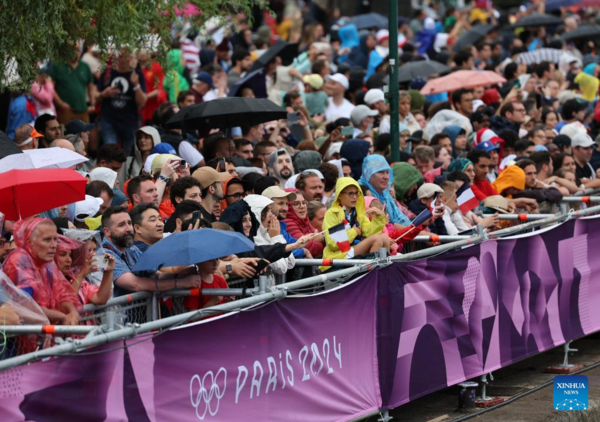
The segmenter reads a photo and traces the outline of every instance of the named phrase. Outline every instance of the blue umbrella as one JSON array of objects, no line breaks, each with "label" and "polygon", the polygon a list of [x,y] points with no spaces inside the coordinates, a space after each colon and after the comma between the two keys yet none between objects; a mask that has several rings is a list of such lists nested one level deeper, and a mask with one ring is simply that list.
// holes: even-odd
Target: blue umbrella
[{"label": "blue umbrella", "polygon": [[190,265],[238,253],[252,251],[255,247],[254,243],[239,233],[212,229],[201,229],[187,231],[173,234],[153,245],[142,255],[134,267],[134,271],[155,271],[163,267]]},{"label": "blue umbrella", "polygon": [[241,79],[230,88],[229,97],[234,97],[239,95],[242,87],[246,86],[251,87],[253,91],[256,98],[268,98],[266,87],[266,76],[264,72],[265,68],[261,68],[254,71],[248,73]]}]

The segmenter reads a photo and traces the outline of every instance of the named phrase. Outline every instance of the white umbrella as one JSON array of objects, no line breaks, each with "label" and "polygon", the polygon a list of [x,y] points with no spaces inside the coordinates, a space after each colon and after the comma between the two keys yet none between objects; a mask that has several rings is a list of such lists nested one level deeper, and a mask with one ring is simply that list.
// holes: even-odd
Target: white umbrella
[{"label": "white umbrella", "polygon": [[25,150],[23,154],[17,154],[5,157],[0,160],[0,173],[6,172],[11,170],[20,169],[61,168],[68,168],[88,161],[87,158],[75,152],[64,148],[54,147],[50,148],[29,150]]}]

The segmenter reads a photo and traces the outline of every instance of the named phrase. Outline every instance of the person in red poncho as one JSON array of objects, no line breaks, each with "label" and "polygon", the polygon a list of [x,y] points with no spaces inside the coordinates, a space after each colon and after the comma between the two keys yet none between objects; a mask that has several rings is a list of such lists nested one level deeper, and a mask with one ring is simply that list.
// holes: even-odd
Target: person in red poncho
[{"label": "person in red poncho", "polygon": [[13,234],[17,249],[10,253],[3,264],[3,271],[17,287],[30,294],[46,315],[51,323],[63,325],[78,325],[79,314],[74,305],[80,302],[71,286],[53,260],[57,249],[57,227],[50,219],[33,218],[15,223]]},{"label": "person in red poncho", "polygon": [[[288,203],[288,209],[287,218],[284,220],[287,225],[287,231],[293,238],[298,239],[304,235],[309,235],[315,233],[316,229],[312,226],[308,217],[308,202],[304,197],[301,192],[296,189],[288,188],[285,192],[294,192],[296,196],[295,200]],[[324,246],[323,235],[310,241],[306,246],[313,258],[318,258],[322,257]]]}]

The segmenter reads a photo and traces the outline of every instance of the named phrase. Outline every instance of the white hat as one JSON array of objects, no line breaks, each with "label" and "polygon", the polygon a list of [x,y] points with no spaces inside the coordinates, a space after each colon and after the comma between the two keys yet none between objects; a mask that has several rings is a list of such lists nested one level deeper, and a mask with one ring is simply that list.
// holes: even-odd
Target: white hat
[{"label": "white hat", "polygon": [[89,195],[85,195],[85,199],[81,201],[75,202],[75,220],[79,222],[85,222],[85,219],[96,216],[100,209],[100,206],[104,203],[103,199],[94,197]]},{"label": "white hat", "polygon": [[370,117],[375,117],[380,113],[376,110],[371,109],[365,105],[357,105],[352,111],[350,116],[352,123],[356,126],[360,125],[363,119]]},{"label": "white hat", "polygon": [[477,111],[478,108],[482,106],[485,106],[485,104],[482,100],[476,99],[477,100],[473,100],[473,112]]},{"label": "white hat", "polygon": [[587,130],[586,128],[582,123],[578,122],[573,122],[563,126],[560,131],[560,134],[568,136],[572,141],[577,135],[582,134],[587,134]]},{"label": "white hat", "polygon": [[333,75],[327,75],[325,78],[326,82],[330,80],[336,82],[340,84],[344,87],[345,90],[349,89],[349,83],[348,79],[344,75],[340,73],[337,73]]},{"label": "white hat", "polygon": [[417,194],[418,199],[428,198],[432,197],[436,193],[444,193],[444,191],[438,185],[431,183],[425,183],[418,189]]},{"label": "white hat", "polygon": [[89,174],[90,181],[94,181],[98,180],[107,183],[110,188],[114,188],[115,182],[117,178],[117,172],[111,169],[104,167],[99,167],[92,170]]},{"label": "white hat", "polygon": [[371,89],[367,91],[364,97],[364,102],[369,105],[373,105],[379,101],[383,101],[385,100],[385,96],[383,90],[375,88],[376,89]]},{"label": "white hat", "polygon": [[587,133],[583,134],[582,132],[571,138],[571,146],[574,147],[582,147],[587,148],[593,146],[595,143],[592,139]]},{"label": "white hat", "polygon": [[389,39],[389,31],[386,29],[380,29],[376,34],[376,41],[378,44],[382,42],[383,40],[388,39]]}]

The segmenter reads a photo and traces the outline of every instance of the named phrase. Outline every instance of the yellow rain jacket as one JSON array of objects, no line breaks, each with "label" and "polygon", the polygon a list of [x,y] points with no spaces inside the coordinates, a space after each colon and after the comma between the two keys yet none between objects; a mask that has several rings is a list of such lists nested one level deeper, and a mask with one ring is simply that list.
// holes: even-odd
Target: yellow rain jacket
[{"label": "yellow rain jacket", "polygon": [[[342,177],[337,180],[336,187],[336,199],[332,206],[325,214],[323,225],[324,234],[326,245],[323,252],[323,259],[345,259],[347,252],[340,251],[336,243],[329,235],[328,229],[341,223],[345,220],[345,213],[343,208],[339,201],[340,194],[347,186],[356,186],[358,190],[358,196],[356,205],[357,221],[362,232],[362,236],[367,237],[382,233],[386,223],[385,215],[373,217],[371,221],[366,214],[365,199],[358,183],[352,177]],[[357,233],[353,228],[347,231],[350,244],[356,239]],[[331,267],[319,267],[323,272]]]}]

